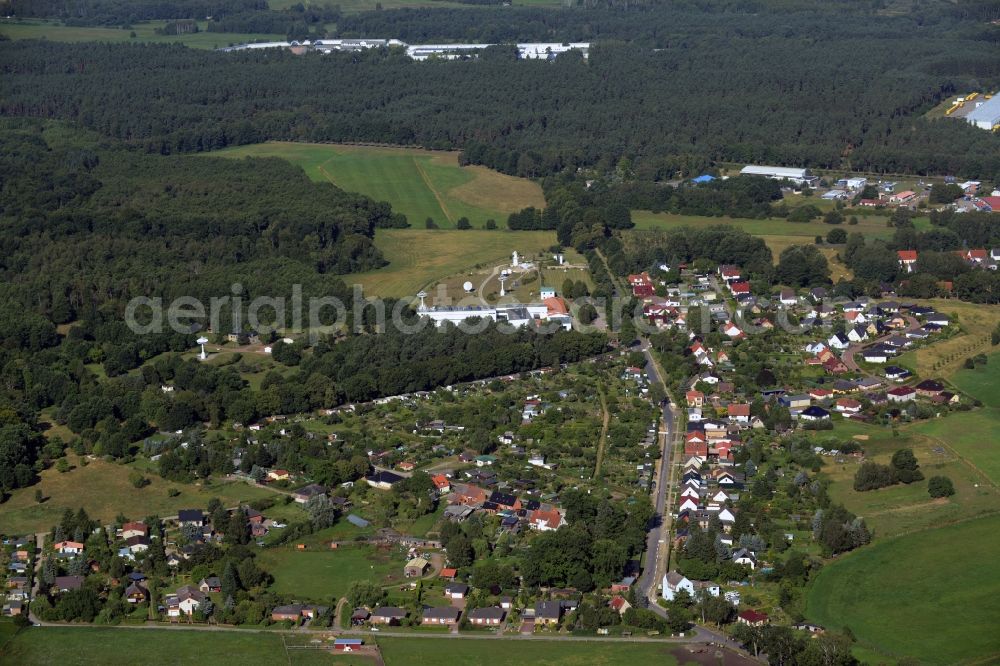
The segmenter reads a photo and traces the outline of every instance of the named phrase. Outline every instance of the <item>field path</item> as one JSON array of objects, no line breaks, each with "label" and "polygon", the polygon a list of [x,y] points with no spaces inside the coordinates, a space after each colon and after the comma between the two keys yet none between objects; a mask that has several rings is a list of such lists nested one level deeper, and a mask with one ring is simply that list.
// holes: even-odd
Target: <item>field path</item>
[{"label": "field path", "polygon": [[429,190],[434,196],[438,204],[448,221],[454,224],[455,220],[446,205],[440,194],[434,186],[429,177],[416,157],[412,157],[413,164]]}]

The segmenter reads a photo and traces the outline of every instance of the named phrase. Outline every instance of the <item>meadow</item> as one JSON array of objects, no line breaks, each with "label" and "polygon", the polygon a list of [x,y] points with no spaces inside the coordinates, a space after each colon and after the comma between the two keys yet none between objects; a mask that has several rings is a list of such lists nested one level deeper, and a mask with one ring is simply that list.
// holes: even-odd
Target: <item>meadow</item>
[{"label": "meadow", "polygon": [[[947,299],[920,300],[920,305],[928,305],[940,312],[951,316],[953,320],[952,326],[958,325],[962,333],[952,337],[901,355],[897,359],[900,364],[916,371],[918,375],[925,377],[939,377],[950,380],[962,367],[964,362],[969,356],[990,352],[990,334],[1000,322],[1000,308]],[[994,392],[1000,389],[994,388]]]},{"label": "meadow", "polygon": [[[853,480],[859,464],[856,459],[851,458],[839,465],[831,458],[825,458],[822,475],[831,482],[828,490],[832,499],[865,519],[877,539],[926,529],[996,512],[1000,506],[1000,489],[976,466],[976,451],[956,444],[961,437],[949,436],[946,441],[926,434],[938,430],[951,433],[957,430],[968,430],[972,433],[979,432],[980,442],[984,432],[977,424],[982,412],[967,412],[899,428],[898,436],[893,435],[891,429],[844,422],[853,428],[843,431],[839,422],[834,431],[836,437],[860,435],[868,438],[860,442],[865,448],[866,458],[887,465],[894,452],[902,448],[912,449],[926,479],[910,484],[900,484],[872,491],[858,492],[853,489]],[[936,475],[948,476],[955,483],[956,495],[945,499],[932,499],[927,492],[927,479]],[[820,434],[816,441],[822,441],[826,435]],[[974,434],[969,436],[969,441],[977,441]],[[964,427],[956,428],[960,419]]]},{"label": "meadow", "polygon": [[540,185],[532,181],[505,175],[479,166],[458,166],[458,152],[406,148],[277,142],[234,147],[210,155],[230,157],[279,157],[302,167],[313,180],[330,182],[347,191],[362,193],[376,200],[389,202],[395,210],[406,215],[411,227],[423,229],[427,218],[431,218],[440,229],[453,228],[460,217],[467,217],[474,227],[482,227],[489,218],[504,228],[508,215],[527,206],[545,207]]},{"label": "meadow", "polygon": [[[92,519],[110,524],[121,512],[136,520],[155,513],[161,516],[174,515],[182,508],[205,507],[212,497],[219,497],[227,507],[263,497],[273,496],[273,492],[241,482],[216,482],[209,486],[170,482],[155,474],[145,473],[151,483],[143,488],[136,489],[128,478],[133,467],[93,459],[85,467],[75,455],[69,453],[68,460],[74,468],[62,474],[53,467],[43,471],[38,484],[11,492],[10,498],[0,506],[0,533],[13,534],[46,531],[59,520],[65,508],[85,508]],[[35,490],[40,490],[45,500],[39,504],[35,498]],[[176,489],[180,493],[175,497],[168,497],[168,489]]]},{"label": "meadow", "polygon": [[328,653],[310,650],[286,650],[282,636],[276,633],[251,631],[221,632],[163,629],[135,629],[91,626],[87,627],[50,627],[22,631],[0,651],[0,662],[38,666],[69,664],[76,666],[103,666],[107,664],[143,666],[152,663],[233,665],[237,666],[249,663],[271,665],[334,663],[340,666],[371,663],[361,658],[336,659]]},{"label": "meadow", "polygon": [[[151,43],[180,43],[192,48],[213,49],[225,47],[230,45],[254,41],[271,41],[284,40],[286,36],[273,34],[211,33],[205,31],[206,21],[198,21],[201,32],[182,35],[159,35],[154,31],[164,25],[165,21],[154,21],[139,23],[127,28],[91,26],[66,26],[53,21],[37,20],[5,20],[0,23],[0,34],[13,40],[28,39],[46,39],[51,41],[75,43],[89,41]],[[132,31],[137,36],[131,37]]]},{"label": "meadow", "polygon": [[488,664],[492,666],[521,666],[525,664],[545,664],[549,666],[630,666],[637,663],[654,663],[666,666],[678,663],[672,653],[678,646],[669,644],[598,642],[505,641],[500,649],[493,640],[470,640],[379,638],[377,642],[387,666],[428,666],[447,663],[471,666]]},{"label": "meadow", "polygon": [[882,541],[845,556],[822,569],[809,591],[806,615],[812,620],[827,627],[841,628],[849,627],[864,647],[896,657],[910,656],[928,664],[989,663],[1000,657],[1000,636],[995,627],[995,618],[1000,616],[1000,571],[995,554],[1000,541],[1000,516],[993,516]]},{"label": "meadow", "polygon": [[398,582],[403,578],[403,558],[394,550],[388,551],[365,545],[345,546],[332,550],[319,545],[300,551],[290,545],[262,550],[258,556],[258,564],[274,576],[274,583],[269,589],[275,593],[293,595],[298,599],[327,603],[345,595],[352,582],[360,580],[369,580],[386,585]]},{"label": "meadow", "polygon": [[381,229],[376,232],[375,243],[382,251],[390,265],[377,270],[342,276],[348,284],[362,284],[367,296],[396,297],[414,296],[421,288],[428,291],[438,280],[463,272],[485,267],[508,259],[514,250],[526,257],[543,251],[556,243],[555,232],[529,231],[476,231],[405,229]]},{"label": "meadow", "polygon": [[[870,238],[890,238],[894,230],[886,226],[887,217],[880,215],[858,215],[858,225],[830,225],[818,220],[806,223],[790,222],[782,218],[766,219],[754,219],[734,218],[726,216],[714,217],[668,213],[653,213],[649,211],[636,210],[631,213],[637,229],[668,229],[682,226],[723,225],[737,226],[751,234],[761,236],[792,236],[813,239],[818,235],[825,236],[831,230],[839,227],[848,232],[860,232]],[[914,220],[915,227],[922,230],[929,227],[929,218],[919,217]]]}]

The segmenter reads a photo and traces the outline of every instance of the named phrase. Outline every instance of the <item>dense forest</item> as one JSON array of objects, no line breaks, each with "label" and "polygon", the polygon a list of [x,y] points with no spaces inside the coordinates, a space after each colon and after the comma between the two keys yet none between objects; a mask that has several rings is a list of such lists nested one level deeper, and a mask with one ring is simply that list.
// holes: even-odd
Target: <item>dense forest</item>
[{"label": "dense forest", "polygon": [[[149,155],[50,123],[9,119],[0,128],[0,418],[0,492],[34,483],[37,474],[69,444],[40,436],[44,419],[65,425],[75,434],[75,449],[120,458],[133,454],[135,444],[155,429],[174,430],[228,419],[246,422],[278,413],[294,413],[582,359],[605,351],[606,337],[572,332],[504,334],[491,325],[480,335],[430,327],[412,336],[393,331],[375,335],[374,305],[358,305],[360,320],[354,328],[353,295],[338,274],[374,268],[386,263],[371,240],[376,228],[406,226],[406,220],[387,205],[310,180],[300,169],[278,159],[227,160],[208,157]],[[243,321],[248,302],[256,296],[289,298],[298,287],[303,297],[338,296],[348,309],[342,339],[274,344],[273,358],[289,371],[271,373],[254,389],[239,373],[253,371],[235,355],[232,363],[215,365],[180,358],[210,322],[205,317],[180,319],[199,326],[138,335],[126,326],[125,303],[135,296],[170,300],[185,295],[206,304],[213,297],[241,296]],[[221,469],[230,462],[207,446],[196,453],[165,457],[175,479]],[[223,308],[214,336],[234,330],[233,307]],[[176,390],[165,394],[159,387],[169,382]],[[404,317],[414,324],[415,313],[404,309]]]},{"label": "dense forest", "polygon": [[[66,119],[157,153],[201,151],[270,139],[379,142],[465,150],[464,159],[521,176],[544,176],[582,165],[610,171],[625,157],[640,180],[666,180],[720,162],[759,162],[897,173],[945,173],[985,179],[1000,178],[1000,138],[951,119],[925,120],[921,115],[948,95],[999,86],[998,29],[933,8],[907,16],[881,16],[861,3],[832,20],[825,10],[800,10],[780,16],[765,8],[754,14],[685,7],[657,7],[649,10],[481,8],[372,12],[342,19],[338,34],[395,37],[416,43],[425,40],[594,39],[588,61],[569,53],[551,62],[516,62],[501,48],[476,60],[415,63],[396,50],[297,56],[287,52],[203,53],[174,45],[0,43],[0,115]],[[349,95],[320,92],[348,90]]]}]

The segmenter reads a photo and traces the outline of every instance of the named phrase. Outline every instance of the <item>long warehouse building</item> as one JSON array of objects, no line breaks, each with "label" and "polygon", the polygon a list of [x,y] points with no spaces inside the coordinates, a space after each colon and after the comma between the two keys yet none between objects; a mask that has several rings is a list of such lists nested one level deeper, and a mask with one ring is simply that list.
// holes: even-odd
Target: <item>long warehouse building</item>
[{"label": "long warehouse building", "polygon": [[818,182],[819,179],[811,174],[808,169],[798,168],[791,168],[771,166],[767,166],[747,165],[740,171],[741,175],[755,175],[782,180],[786,179],[799,185],[805,184],[812,185]]},{"label": "long warehouse building", "polygon": [[971,124],[982,129],[991,130],[995,127],[1000,126],[1000,95],[996,95],[992,99],[986,100],[964,117]]}]

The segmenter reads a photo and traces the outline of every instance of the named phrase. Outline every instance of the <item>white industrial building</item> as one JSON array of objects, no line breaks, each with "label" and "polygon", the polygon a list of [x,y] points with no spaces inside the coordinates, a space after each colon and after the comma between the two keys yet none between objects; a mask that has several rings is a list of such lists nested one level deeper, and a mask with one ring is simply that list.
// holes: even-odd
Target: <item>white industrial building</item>
[{"label": "white industrial building", "polygon": [[430,318],[438,327],[446,322],[457,323],[473,318],[479,318],[505,322],[519,328],[537,321],[551,321],[566,329],[571,328],[571,319],[567,316],[559,315],[550,313],[548,305],[534,303],[532,304],[521,304],[490,306],[443,306],[418,308],[417,312],[420,316]]},{"label": "white industrial building", "polygon": [[991,99],[982,101],[977,107],[965,116],[966,121],[975,126],[982,129],[991,130],[996,127],[1000,127],[1000,95],[996,95]]},{"label": "white industrial building", "polygon": [[811,174],[808,169],[769,166],[747,165],[740,171],[741,175],[753,175],[762,176],[774,179],[784,180],[788,180],[798,185],[806,184],[812,186],[818,183],[819,179]]},{"label": "white industrial building", "polygon": [[[397,39],[359,39],[327,39],[295,41],[246,43],[222,48],[221,51],[232,51],[276,48],[314,50],[324,53],[339,52],[355,52],[369,49],[398,46],[405,47],[407,55],[415,60],[422,61],[430,58],[449,59],[476,56],[481,51],[496,44],[435,44],[409,45]],[[520,58],[552,60],[560,54],[573,50],[579,51],[585,59],[589,53],[589,43],[520,43],[516,45]]]}]

